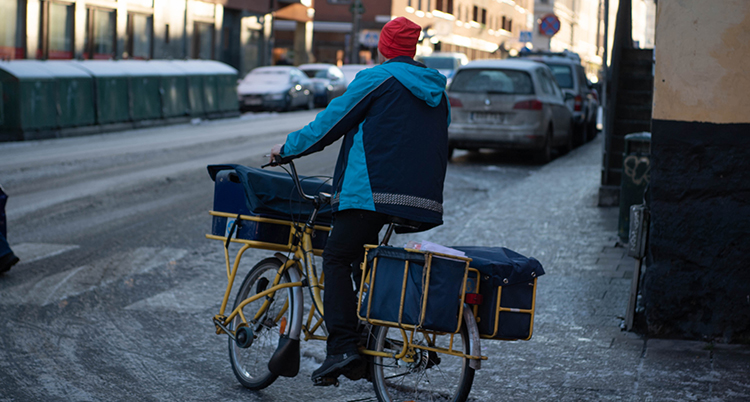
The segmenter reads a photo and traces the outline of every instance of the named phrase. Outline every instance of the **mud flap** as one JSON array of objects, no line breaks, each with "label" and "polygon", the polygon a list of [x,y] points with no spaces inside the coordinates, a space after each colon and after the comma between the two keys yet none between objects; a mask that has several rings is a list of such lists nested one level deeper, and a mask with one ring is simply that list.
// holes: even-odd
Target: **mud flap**
[{"label": "mud flap", "polygon": [[[480,337],[474,316],[471,312],[471,306],[465,305],[463,310],[464,320],[464,325],[466,325],[469,333],[470,349],[471,356],[481,356]],[[469,366],[473,369],[478,371],[481,367],[481,360],[475,359],[471,359]]]},{"label": "mud flap", "polygon": [[287,377],[293,377],[298,374],[300,365],[300,340],[291,339],[287,336],[281,336],[279,339],[279,344],[268,364],[269,371],[275,375]]}]

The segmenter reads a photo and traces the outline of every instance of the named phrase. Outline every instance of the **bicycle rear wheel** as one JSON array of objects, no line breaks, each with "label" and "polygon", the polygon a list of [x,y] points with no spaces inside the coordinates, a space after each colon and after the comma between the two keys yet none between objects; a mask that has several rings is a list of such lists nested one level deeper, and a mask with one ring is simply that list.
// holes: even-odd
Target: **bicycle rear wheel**
[{"label": "bicycle rear wheel", "polygon": [[[405,359],[398,360],[394,358],[373,357],[371,365],[374,389],[380,402],[405,401],[446,401],[461,402],[467,399],[473,382],[474,370],[469,365],[469,359],[445,354],[415,349],[408,352]],[[396,328],[376,327],[373,349],[380,352],[396,354],[402,350],[403,342],[400,330]],[[453,337],[453,350],[470,355],[468,331],[463,325],[461,331]],[[437,336],[433,345],[423,334],[415,334],[415,343],[446,348],[450,346],[450,335]]]},{"label": "bicycle rear wheel", "polygon": [[[229,338],[229,356],[233,371],[239,382],[245,387],[255,390],[266,388],[279,377],[268,370],[268,363],[276,349],[281,335],[289,335],[290,330],[294,299],[292,295],[292,287],[276,291],[267,308],[256,321],[255,316],[268,298],[264,297],[246,305],[242,310],[253,333],[253,342],[248,348],[241,348],[233,339]],[[268,258],[261,261],[253,267],[244,280],[236,297],[233,309],[246,299],[271,287],[278,271],[282,264],[277,258]],[[242,322],[238,314],[233,320],[230,328],[235,329]],[[284,272],[280,283],[289,283],[290,279],[288,272]]]}]

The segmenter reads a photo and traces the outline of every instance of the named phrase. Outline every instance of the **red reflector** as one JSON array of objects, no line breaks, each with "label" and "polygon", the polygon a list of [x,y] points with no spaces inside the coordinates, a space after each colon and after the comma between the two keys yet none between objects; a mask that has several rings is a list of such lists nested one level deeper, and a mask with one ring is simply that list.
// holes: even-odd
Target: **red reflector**
[{"label": "red reflector", "polygon": [[468,304],[474,305],[478,305],[482,304],[483,298],[481,294],[471,293],[466,293],[465,296],[465,302]]},{"label": "red reflector", "polygon": [[577,95],[574,99],[574,111],[581,111],[582,109],[582,103],[583,103],[581,95]]},{"label": "red reflector", "polygon": [[542,110],[543,105],[541,101],[535,99],[533,100],[519,102],[514,105],[514,109],[529,110]]},{"label": "red reflector", "polygon": [[463,106],[462,102],[458,99],[457,98],[449,97],[449,102],[451,107],[461,107]]}]

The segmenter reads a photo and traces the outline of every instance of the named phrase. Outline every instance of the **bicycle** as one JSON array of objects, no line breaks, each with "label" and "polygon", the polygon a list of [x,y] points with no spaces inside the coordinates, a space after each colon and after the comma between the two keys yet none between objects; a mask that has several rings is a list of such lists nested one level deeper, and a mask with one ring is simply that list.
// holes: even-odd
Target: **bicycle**
[{"label": "bicycle", "polygon": [[[322,255],[322,247],[314,248],[315,238],[325,238],[331,226],[316,224],[320,211],[331,203],[331,194],[324,191],[312,196],[304,192],[294,164],[290,163],[289,174],[301,198],[313,206],[305,221],[283,220],[248,214],[209,211],[214,220],[228,219],[219,222],[218,226],[226,225],[226,235],[208,234],[206,238],[223,241],[228,281],[219,313],[212,318],[217,334],[228,334],[228,346],[231,365],[237,379],[246,389],[259,390],[268,387],[280,376],[295,377],[299,370],[301,340],[326,340],[323,308],[324,276],[318,273],[313,257]],[[406,324],[402,319],[406,314],[405,299],[409,262],[406,262],[400,303],[397,322],[370,316],[376,287],[377,269],[385,270],[387,260],[375,256],[378,249],[385,250],[394,230],[408,224],[400,219],[391,219],[380,246],[367,245],[358,300],[358,312],[364,338],[359,352],[367,358],[367,372],[360,375],[372,381],[377,399],[382,402],[401,400],[440,400],[465,401],[470,393],[475,371],[487,357],[481,355],[480,338],[496,337],[498,328],[496,315],[494,333],[480,334],[477,324],[481,296],[479,291],[480,281],[487,279],[477,269],[469,267],[472,258],[402,249],[408,255],[404,258],[422,262],[422,285],[429,281],[429,271],[439,266],[434,261],[449,261],[453,264],[465,265],[461,278],[456,329],[430,329],[425,327],[424,316],[429,307],[426,302],[429,285],[423,288],[424,296],[419,317]],[[250,248],[257,248],[277,251],[274,256],[260,261],[250,270],[240,287],[229,316],[225,312],[242,255]],[[251,225],[277,225],[289,228],[288,241],[284,244],[255,239],[243,239],[236,235],[243,221]],[[530,309],[501,308],[499,295],[496,306],[503,311],[530,314],[533,326],[533,301]],[[242,244],[232,264],[228,252],[230,243]],[[311,303],[306,307],[303,291],[306,287]],[[289,259],[281,251],[290,253]],[[316,240],[319,247],[324,242]]]}]

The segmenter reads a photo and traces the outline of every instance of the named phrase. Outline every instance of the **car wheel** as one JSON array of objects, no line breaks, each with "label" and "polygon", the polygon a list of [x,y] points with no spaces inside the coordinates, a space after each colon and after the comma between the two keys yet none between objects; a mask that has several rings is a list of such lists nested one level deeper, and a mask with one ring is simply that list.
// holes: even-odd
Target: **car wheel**
[{"label": "car wheel", "polygon": [[[573,124],[571,122],[567,135],[567,139],[564,145],[559,149],[561,153],[562,154],[566,154],[572,151],[574,147],[574,137],[575,133]],[[585,132],[584,130],[584,134],[585,136]]]},{"label": "car wheel", "polygon": [[587,135],[587,142],[592,140],[596,138],[597,132],[596,120],[594,119],[593,121],[588,124]]},{"label": "car wheel", "polygon": [[552,157],[552,148],[553,128],[554,127],[550,126],[545,136],[545,141],[543,146],[535,155],[535,159],[537,163],[541,164],[545,164],[551,161]]},{"label": "car wheel", "polygon": [[315,108],[314,96],[311,92],[308,96],[307,105],[307,110],[311,110]]}]

